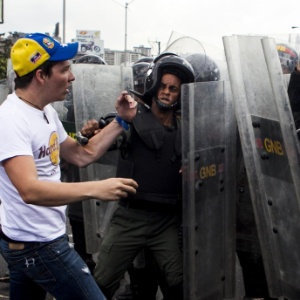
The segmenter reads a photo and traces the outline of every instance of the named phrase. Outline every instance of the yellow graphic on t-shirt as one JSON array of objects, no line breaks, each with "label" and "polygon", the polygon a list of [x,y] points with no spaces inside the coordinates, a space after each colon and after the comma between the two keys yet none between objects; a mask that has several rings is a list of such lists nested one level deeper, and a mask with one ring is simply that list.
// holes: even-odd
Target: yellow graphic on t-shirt
[{"label": "yellow graphic on t-shirt", "polygon": [[39,148],[39,152],[38,159],[41,159],[47,156],[49,156],[50,160],[54,166],[58,165],[60,161],[59,156],[59,152],[60,148],[58,139],[58,135],[57,132],[52,132],[50,136],[49,143],[48,147],[44,145]]},{"label": "yellow graphic on t-shirt", "polygon": [[59,147],[58,136],[57,132],[53,132],[50,137],[49,142],[49,147],[50,159],[53,165],[58,165],[59,163]]}]

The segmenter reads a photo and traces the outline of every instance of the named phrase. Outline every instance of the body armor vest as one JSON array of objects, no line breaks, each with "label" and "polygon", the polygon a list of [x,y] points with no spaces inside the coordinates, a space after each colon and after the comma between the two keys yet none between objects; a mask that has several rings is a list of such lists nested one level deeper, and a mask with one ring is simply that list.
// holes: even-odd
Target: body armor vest
[{"label": "body armor vest", "polygon": [[139,103],[137,115],[133,120],[128,144],[126,148],[120,151],[117,172],[117,177],[123,177],[132,178],[138,182],[139,186],[136,195],[128,197],[136,199],[167,204],[177,204],[181,196],[181,191],[182,185],[180,169],[181,169],[181,145],[180,120],[176,121],[174,127],[166,127],[161,124],[152,113],[150,109]]}]

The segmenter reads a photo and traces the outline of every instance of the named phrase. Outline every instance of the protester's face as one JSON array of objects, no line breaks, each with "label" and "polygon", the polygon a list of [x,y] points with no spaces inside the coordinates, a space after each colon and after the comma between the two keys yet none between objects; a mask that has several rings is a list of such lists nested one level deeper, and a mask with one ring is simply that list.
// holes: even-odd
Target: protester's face
[{"label": "protester's face", "polygon": [[49,96],[51,95],[53,102],[53,100],[57,101],[66,99],[67,94],[68,95],[71,84],[71,82],[75,80],[75,78],[71,70],[70,62],[68,61],[64,61],[57,64],[55,64],[52,68],[52,72],[51,76],[47,77],[46,86],[49,92]]},{"label": "protester's face", "polygon": [[181,81],[177,76],[170,74],[166,74],[162,76],[161,82],[157,92],[157,99],[163,103],[167,105],[170,105],[178,101],[180,94],[181,85]]}]

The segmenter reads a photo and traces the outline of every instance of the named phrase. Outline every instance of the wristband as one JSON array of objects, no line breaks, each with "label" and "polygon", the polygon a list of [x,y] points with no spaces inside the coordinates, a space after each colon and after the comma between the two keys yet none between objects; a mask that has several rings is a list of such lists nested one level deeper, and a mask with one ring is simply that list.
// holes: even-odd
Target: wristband
[{"label": "wristband", "polygon": [[115,119],[119,125],[123,127],[123,129],[127,131],[129,129],[129,125],[128,122],[127,122],[121,118],[121,117],[117,115],[115,118]]}]

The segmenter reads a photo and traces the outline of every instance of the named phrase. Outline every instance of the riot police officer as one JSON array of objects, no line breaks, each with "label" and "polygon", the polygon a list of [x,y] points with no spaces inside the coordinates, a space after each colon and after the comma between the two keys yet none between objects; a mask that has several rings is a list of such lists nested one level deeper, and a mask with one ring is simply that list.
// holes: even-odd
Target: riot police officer
[{"label": "riot police officer", "polygon": [[100,248],[98,261],[94,275],[97,282],[102,288],[108,299],[112,298],[126,270],[140,250],[146,248],[150,250],[164,275],[168,286],[168,290],[165,299],[183,299],[183,290],[182,257],[178,241],[178,230],[181,223],[181,144],[180,121],[175,112],[180,107],[180,100],[181,84],[193,82],[194,78],[193,68],[186,60],[172,53],[164,53],[156,58],[149,67],[145,83],[145,94],[136,93],[145,104],[140,103],[137,108],[137,113],[131,124],[123,123],[124,130],[129,131],[130,137],[127,147],[121,150],[118,165],[117,176],[135,178],[139,183],[139,190],[136,196],[131,196],[127,199],[122,199],[118,208],[112,217],[111,226]]}]

